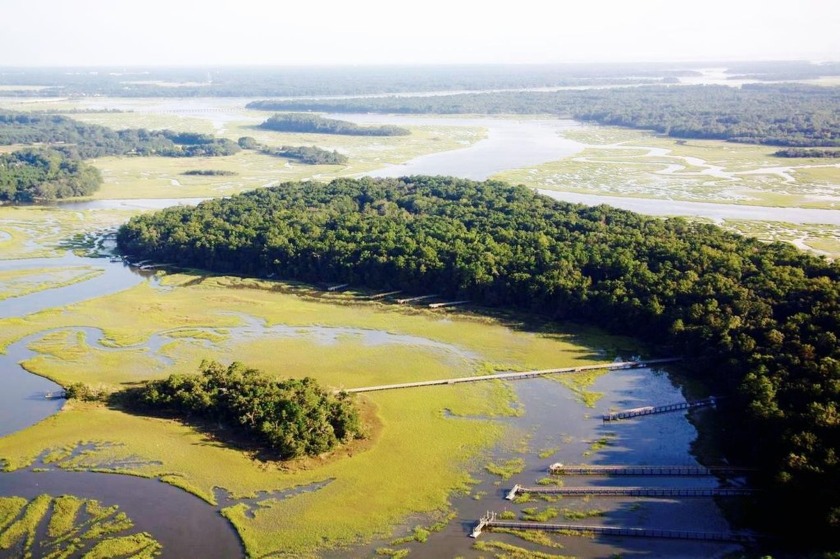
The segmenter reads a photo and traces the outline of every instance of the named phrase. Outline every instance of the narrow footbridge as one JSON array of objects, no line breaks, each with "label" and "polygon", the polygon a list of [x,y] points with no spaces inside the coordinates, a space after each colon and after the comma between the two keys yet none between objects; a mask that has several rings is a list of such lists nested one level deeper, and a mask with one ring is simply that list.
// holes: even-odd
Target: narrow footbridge
[{"label": "narrow footbridge", "polygon": [[646,367],[652,365],[675,362],[682,358],[662,358],[653,360],[616,362],[594,365],[516,372],[500,373],[496,374],[435,380],[383,385],[336,390],[336,392],[356,393],[419,387],[465,383],[493,380],[517,380],[533,378],[550,374],[572,373],[585,371],[626,369]]},{"label": "narrow footbridge", "polygon": [[633,527],[622,527],[591,525],[563,524],[499,520],[495,512],[487,512],[481,519],[469,535],[474,538],[478,538],[484,529],[490,531],[494,528],[521,530],[536,530],[585,535],[590,534],[623,537],[642,537],[710,541],[749,543],[755,541],[755,536],[744,532],[710,532],[654,529]]},{"label": "narrow footbridge", "polygon": [[540,486],[536,487],[525,487],[517,484],[507,493],[506,500],[514,500],[517,495],[524,494],[546,494],[566,496],[629,496],[652,497],[714,497],[719,496],[730,497],[751,495],[755,493],[753,489],[738,487],[697,487],[693,488],[671,487],[619,487],[597,486],[559,487]]},{"label": "narrow footbridge", "polygon": [[549,473],[553,475],[581,475],[604,476],[691,476],[696,477],[719,476],[736,476],[748,474],[752,469],[724,466],[707,467],[684,465],[569,465],[556,463],[549,466]]},{"label": "narrow footbridge", "polygon": [[648,406],[630,409],[604,414],[602,418],[604,422],[619,420],[648,415],[658,414],[704,407],[715,406],[717,401],[716,397],[710,397],[704,399],[670,404],[658,406]]}]

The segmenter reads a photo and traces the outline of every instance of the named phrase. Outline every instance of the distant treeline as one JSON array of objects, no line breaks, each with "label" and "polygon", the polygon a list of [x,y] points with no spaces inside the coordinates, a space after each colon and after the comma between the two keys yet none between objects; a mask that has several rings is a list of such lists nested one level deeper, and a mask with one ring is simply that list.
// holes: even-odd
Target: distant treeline
[{"label": "distant treeline", "polygon": [[840,158],[840,150],[812,148],[787,148],[774,152],[774,155],[779,157],[794,158]]},{"label": "distant treeline", "polygon": [[26,149],[0,155],[0,203],[27,203],[90,195],[98,189],[102,182],[102,178],[98,170],[78,159],[72,158],[61,152],[47,149]]},{"label": "distant treeline", "polygon": [[727,64],[727,72],[730,79],[747,79],[767,81],[783,81],[815,79],[822,77],[840,75],[840,62],[830,62],[812,63],[808,61],[754,61],[752,62],[736,62]]},{"label": "distant treeline", "polygon": [[739,89],[725,86],[701,86],[643,87],[547,92],[505,92],[438,96],[321,100],[256,101],[248,104],[249,109],[291,111],[459,114],[550,114],[603,124],[653,130],[676,138],[700,138],[785,146],[840,146],[840,88],[788,85],[746,85]]},{"label": "distant treeline", "polygon": [[410,130],[392,125],[372,126],[360,126],[355,123],[341,120],[325,118],[319,115],[303,113],[289,113],[274,115],[259,125],[260,128],[276,131],[288,132],[367,136],[397,136],[410,135]]},{"label": "distant treeline", "polygon": [[238,140],[239,145],[244,149],[249,149],[256,150],[268,155],[292,159],[304,164],[317,165],[342,165],[348,163],[348,157],[334,150],[330,151],[314,146],[292,146],[272,147],[261,144],[251,137],[243,137]]},{"label": "distant treeline", "polygon": [[[114,397],[123,404],[138,411],[167,414],[189,421],[208,421],[231,428],[251,441],[286,459],[309,455],[318,455],[331,450],[342,444],[365,435],[358,411],[351,398],[345,394],[332,395],[311,378],[278,380],[257,369],[249,368],[237,362],[226,367],[214,361],[203,361],[195,375],[172,375],[165,379],[149,381],[138,388],[128,390]],[[80,392],[75,386],[73,394]]]},{"label": "distant treeline", "polygon": [[759,468],[751,483],[765,491],[759,509],[768,525],[801,547],[840,542],[840,294],[840,265],[799,251],[786,243],[767,244],[683,219],[657,219],[603,206],[587,207],[562,203],[498,181],[476,182],[444,177],[410,177],[399,179],[339,179],[328,184],[288,183],[219,200],[134,217],[117,232],[119,249],[142,258],[227,273],[351,284],[376,289],[439,294],[484,305],[523,308],[559,320],[579,320],[657,344],[662,353],[688,356],[687,370],[713,394],[726,397],[719,406],[727,454],[733,462]]},{"label": "distant treeline", "polygon": [[119,155],[155,155],[171,157],[214,156],[232,155],[240,150],[237,144],[227,139],[194,133],[180,133],[167,130],[157,131],[138,129],[114,130],[104,126],[82,123],[67,117],[56,115],[0,112],[0,145],[44,143],[65,152],[70,156],[85,159],[97,157]]},{"label": "distant treeline", "polygon": [[113,97],[221,97],[356,95],[447,90],[453,91],[466,90],[507,89],[571,86],[600,86],[614,84],[645,84],[658,83],[664,78],[691,75],[696,72],[689,67],[675,69],[673,64],[648,64],[459,65],[323,67],[254,67],[138,68],[127,71],[123,68],[78,69],[12,68],[0,70],[0,85],[42,86],[44,88],[7,91],[3,95],[39,97],[87,95],[99,95]]}]

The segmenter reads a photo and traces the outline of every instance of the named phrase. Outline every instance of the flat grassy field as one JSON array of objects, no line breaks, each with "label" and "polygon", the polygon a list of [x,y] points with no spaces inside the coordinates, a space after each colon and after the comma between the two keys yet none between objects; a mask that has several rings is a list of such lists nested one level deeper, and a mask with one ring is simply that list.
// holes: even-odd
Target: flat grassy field
[{"label": "flat grassy field", "polygon": [[[65,384],[79,381],[107,389],[174,373],[195,371],[201,359],[238,360],[281,377],[311,376],[335,388],[479,374],[494,370],[558,367],[596,362],[598,356],[571,333],[529,331],[492,318],[364,301],[350,293],[320,298],[308,287],[233,278],[179,274],[166,277],[159,288],[147,282],[128,290],[61,309],[0,320],[0,348],[32,333],[45,332],[31,347],[38,355],[23,364],[28,370]],[[371,437],[328,456],[280,464],[218,443],[204,432],[170,420],[132,415],[100,404],[69,402],[61,412],[30,428],[0,440],[0,456],[12,470],[27,466],[48,449],[51,462],[65,468],[114,470],[144,476],[161,478],[215,503],[215,486],[241,501],[222,511],[234,523],[252,557],[282,550],[303,557],[322,547],[337,547],[388,535],[392,527],[414,514],[445,511],[451,492],[468,490],[471,470],[480,469],[479,454],[503,436],[503,428],[491,418],[517,413],[511,390],[500,381],[365,394],[358,398],[370,427]],[[75,456],[71,451],[83,443],[94,443],[94,449]],[[250,501],[262,490],[269,493]]]},{"label": "flat grassy field", "polygon": [[829,209],[840,208],[840,162],[833,159],[789,159],[772,156],[777,147],[733,143],[711,140],[679,140],[641,131],[587,125],[564,133],[567,137],[589,145],[584,151],[573,157],[532,167],[512,170],[498,174],[494,178],[544,189],[607,195],[787,207],[824,208]]}]

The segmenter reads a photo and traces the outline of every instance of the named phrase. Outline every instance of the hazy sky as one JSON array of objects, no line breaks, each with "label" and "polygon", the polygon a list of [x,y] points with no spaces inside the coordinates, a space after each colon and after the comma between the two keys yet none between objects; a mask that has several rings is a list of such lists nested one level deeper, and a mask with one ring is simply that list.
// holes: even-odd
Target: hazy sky
[{"label": "hazy sky", "polygon": [[401,64],[406,63],[526,63],[691,60],[795,59],[840,60],[840,0],[505,0],[223,0],[0,0],[0,66],[57,65]]}]

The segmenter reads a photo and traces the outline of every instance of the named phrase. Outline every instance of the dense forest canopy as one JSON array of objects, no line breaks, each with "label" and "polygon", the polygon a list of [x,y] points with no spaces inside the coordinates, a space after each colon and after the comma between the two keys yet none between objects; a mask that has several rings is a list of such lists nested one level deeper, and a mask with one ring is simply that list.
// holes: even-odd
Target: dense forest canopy
[{"label": "dense forest canopy", "polygon": [[677,138],[702,138],[785,146],[840,146],[840,87],[788,85],[746,85],[739,89],[726,86],[699,86],[643,87],[547,92],[506,92],[463,94],[440,96],[318,100],[275,100],[250,102],[247,107],[260,110],[458,114],[553,114],[602,124],[654,130]]},{"label": "dense forest canopy", "polygon": [[72,158],[61,152],[47,149],[25,149],[6,154],[0,154],[0,202],[27,203],[90,195],[98,189],[102,182],[102,178],[98,170],[78,159]]},{"label": "dense forest canopy", "polygon": [[287,113],[274,115],[259,125],[263,129],[286,132],[332,134],[364,136],[399,136],[410,135],[410,130],[392,125],[372,126],[360,126],[355,123],[341,120],[326,118],[319,115],[304,113]]},{"label": "dense forest canopy", "polygon": [[166,379],[150,381],[138,389],[131,389],[123,395],[124,402],[138,410],[169,414],[187,420],[204,420],[223,424],[239,431],[257,443],[286,459],[307,455],[317,455],[334,449],[339,445],[364,436],[358,410],[348,395],[329,393],[311,378],[278,380],[259,370],[250,368],[236,362],[227,367],[212,361],[203,361],[196,375],[172,375]]},{"label": "dense forest canopy", "polygon": [[495,180],[481,183],[444,177],[410,177],[399,179],[339,179],[328,184],[291,183],[204,203],[192,208],[173,208],[133,218],[117,233],[119,248],[130,255],[221,272],[339,283],[420,293],[434,292],[487,305],[517,307],[561,319],[576,319],[647,340],[686,357],[693,374],[718,396],[726,396],[726,440],[731,459],[760,468],[753,483],[771,491],[762,505],[768,522],[779,522],[778,529],[792,537],[837,543],[840,530],[840,266],[781,243],[766,244],[682,219],[656,219],[604,206],[586,207],[558,202]]}]

